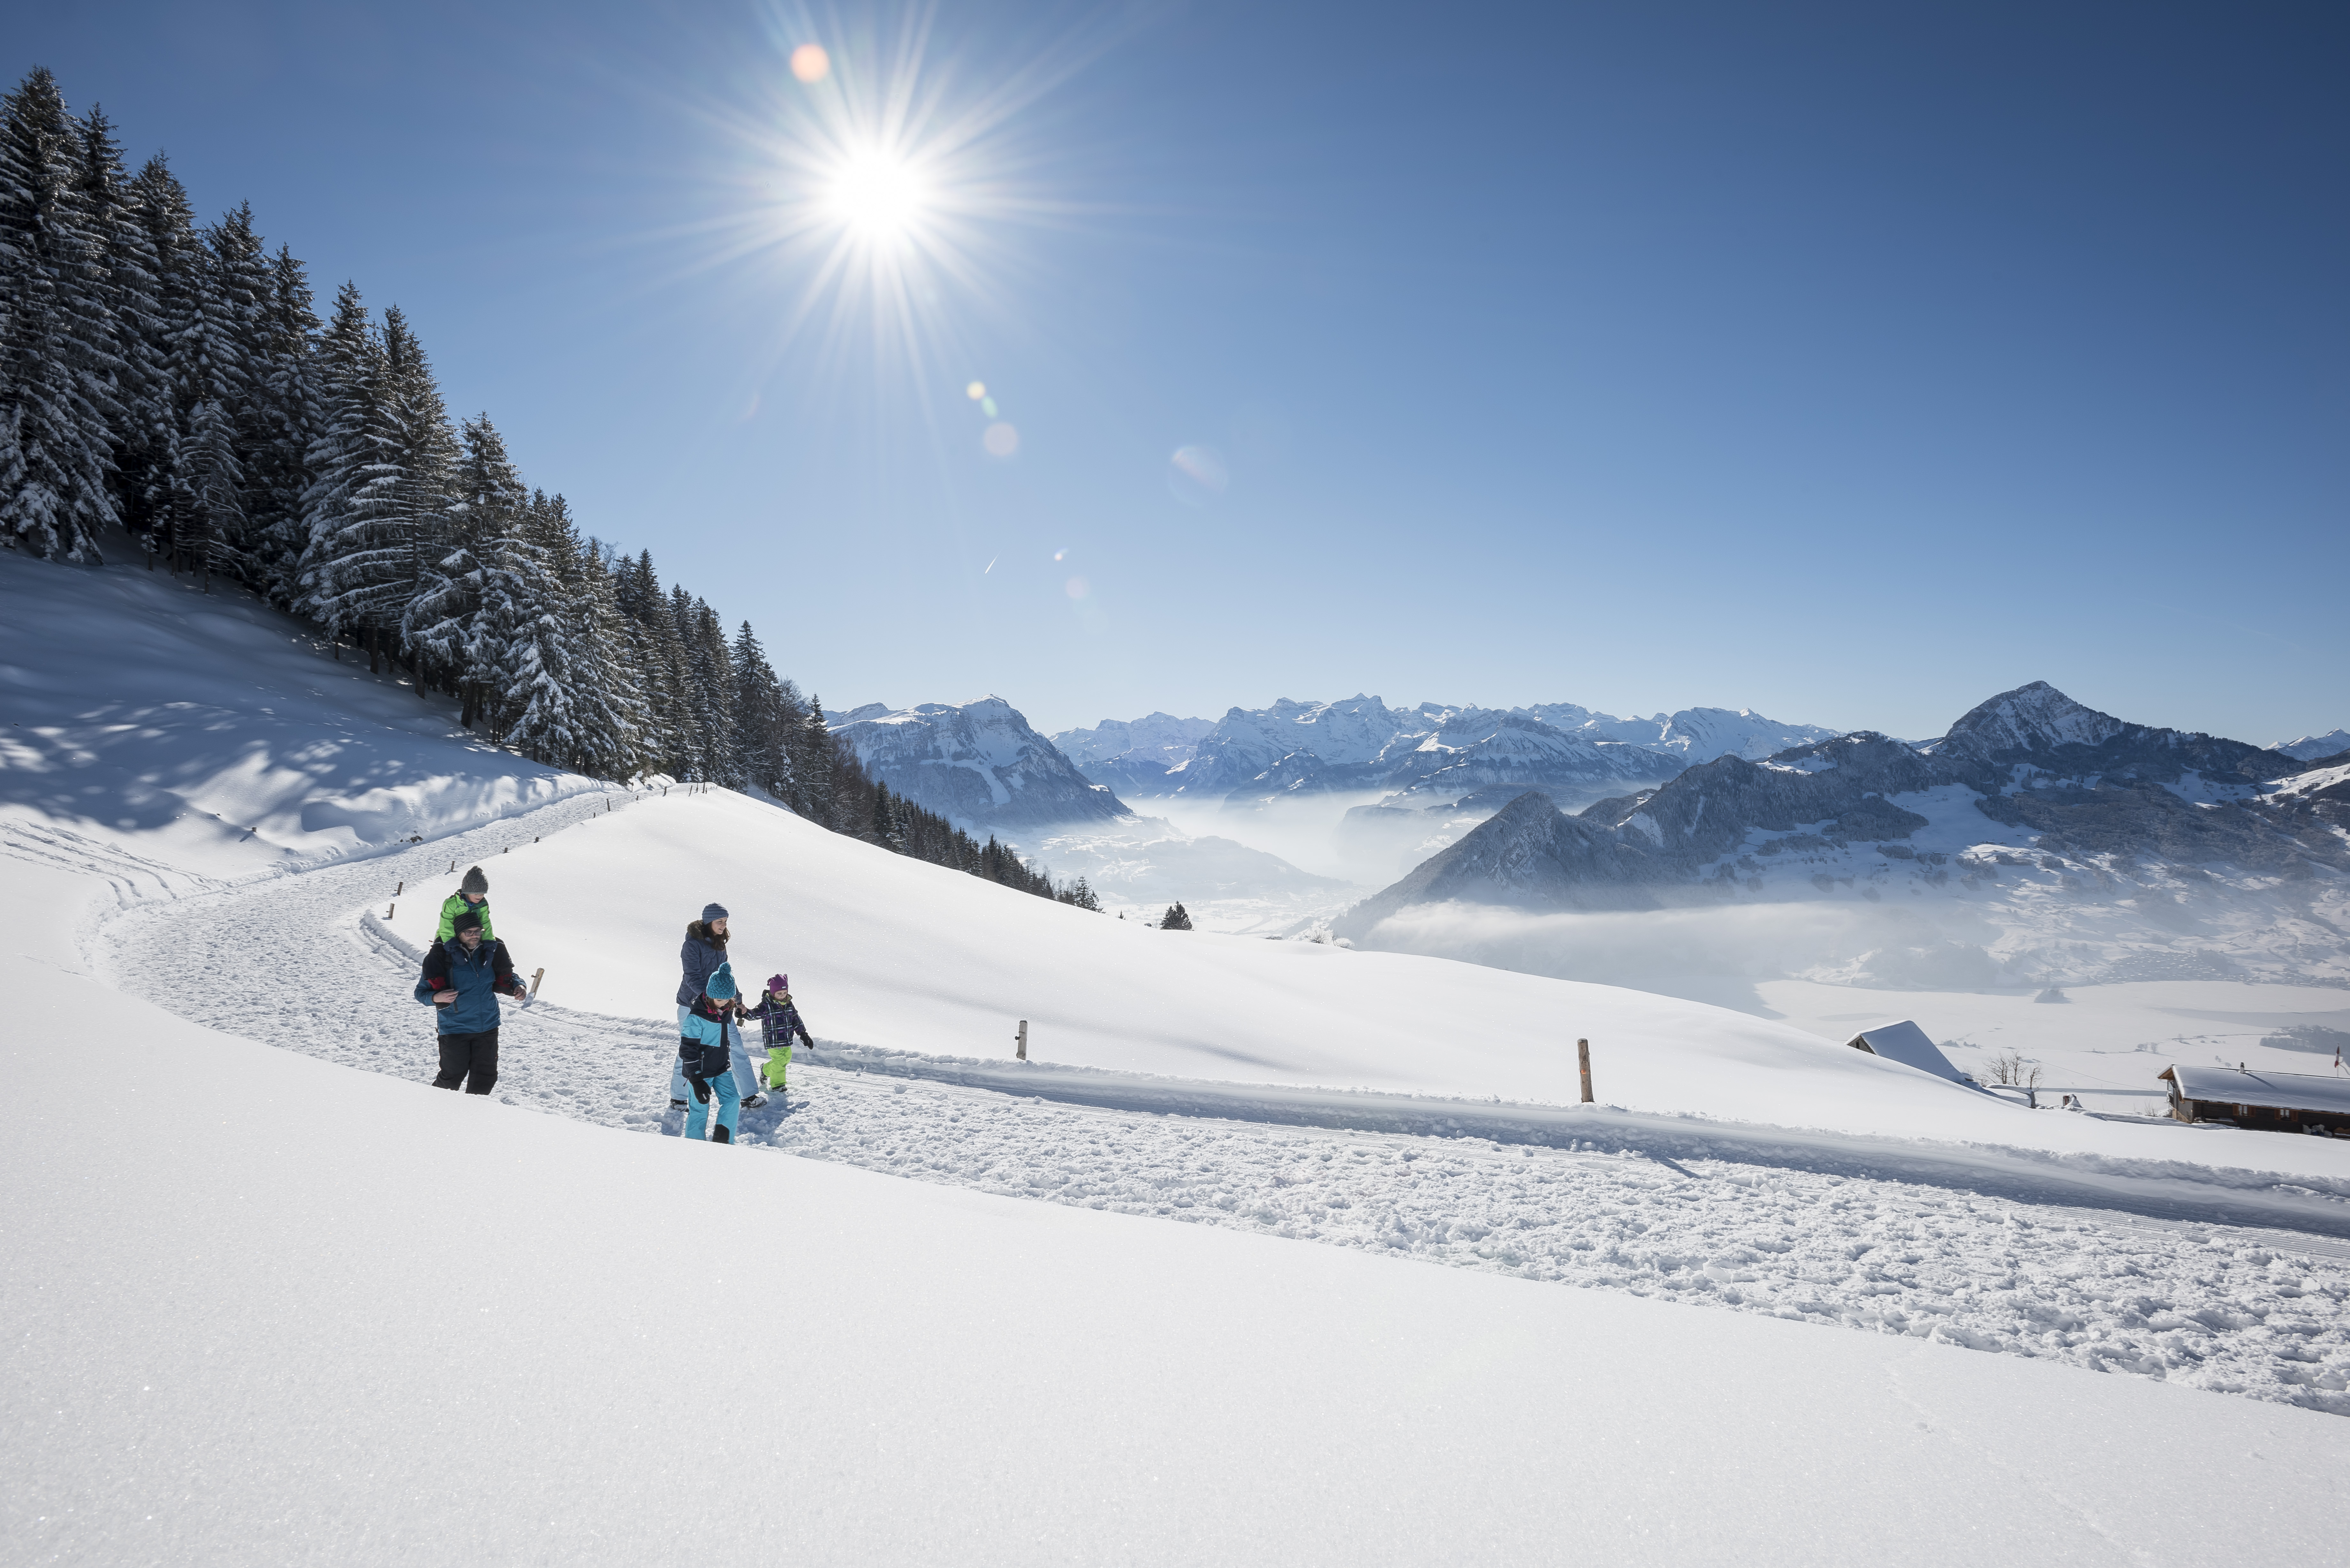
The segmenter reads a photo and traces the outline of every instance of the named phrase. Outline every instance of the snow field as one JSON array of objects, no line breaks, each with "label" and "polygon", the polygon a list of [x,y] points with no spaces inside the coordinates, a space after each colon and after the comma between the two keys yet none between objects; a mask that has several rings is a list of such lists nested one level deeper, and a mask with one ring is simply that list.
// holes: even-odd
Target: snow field
[{"label": "snow field", "polygon": [[[2339,1527],[2320,1500],[2350,1458],[2350,1426],[2297,1410],[1891,1338],[1806,1332],[1801,1325],[1061,1207],[600,1129],[329,1065],[200,1028],[57,967],[0,950],[20,1027],[0,1041],[0,1085],[20,1104],[52,1104],[0,1147],[0,1319],[10,1325],[0,1558],[70,1563],[774,1563],[1408,1564],[1461,1561],[1658,1565],[1718,1561],[1776,1568],[2065,1562],[2253,1564],[2325,1556]],[[97,1014],[168,1070],[113,1083],[86,1115],[57,1114],[57,1044]],[[2147,1477],[2188,1472],[2248,1504],[2227,1511],[2153,1506]]]},{"label": "snow field", "polygon": [[2308,1237],[2021,1204],[1939,1187],[1740,1164],[1504,1147],[1478,1141],[1274,1129],[1241,1123],[1128,1114],[799,1067],[787,1113],[746,1113],[744,1143],[1005,1195],[1245,1230],[1515,1275],[1912,1336],[2350,1415],[2350,1247]]},{"label": "snow field", "polygon": [[[2023,1180],[2090,1182],[2097,1160],[2017,1170],[1990,1151],[1931,1147],[1936,1179],[1853,1179],[1846,1171],[1895,1163],[1898,1145],[1787,1136],[1699,1121],[1649,1129],[1648,1156],[1506,1150],[1461,1139],[1327,1134],[1236,1121],[1063,1105],[859,1071],[965,1072],[950,1059],[908,1060],[830,1042],[819,970],[795,980],[838,1067],[795,1063],[791,1110],[745,1113],[744,1143],[940,1182],[1113,1211],[1189,1220],[1491,1271],[1945,1341],[2329,1410],[2350,1409],[2350,1276],[2339,1257],[2209,1220],[2247,1193],[2300,1191],[2313,1226],[2350,1221],[2328,1181],[2205,1171],[2197,1225],[2146,1225],[2124,1207],[2037,1223],[2043,1206],[1983,1196]],[[126,985],[222,1031],[415,1082],[432,1073],[432,1016],[410,998],[414,959],[350,904],[357,888],[426,861],[424,910],[437,910],[446,866],[480,859],[492,875],[493,904],[529,970],[534,944],[504,890],[556,846],[592,844],[624,822],[685,818],[723,794],[575,802],[366,865],[344,865],[134,913],[107,930],[108,966]],[[608,1017],[550,1003],[505,1012],[500,1099],[609,1127],[652,1132],[662,1127],[673,1023]],[[2146,1209],[2197,1187],[2188,1158],[2210,1136],[2092,1123],[2170,1157],[2110,1181],[2113,1201]],[[1994,1107],[2005,1127],[2076,1129],[2085,1118]],[[1425,1100],[1430,1121],[1475,1123],[1479,1106]],[[1732,1160],[1704,1157],[1748,1133],[1776,1137]],[[1066,1095],[1066,1070],[1035,1063],[1040,1094]],[[1002,903],[1076,914],[972,882]],[[2321,1140],[2270,1139],[2261,1148],[2290,1156]],[[1174,1096],[1182,1085],[1158,1079],[1139,1087]],[[1222,1086],[1277,1100],[1282,1089]],[[1621,1116],[1613,1137],[1643,1136]],[[1815,1045],[1831,1062],[1859,1054]]]}]

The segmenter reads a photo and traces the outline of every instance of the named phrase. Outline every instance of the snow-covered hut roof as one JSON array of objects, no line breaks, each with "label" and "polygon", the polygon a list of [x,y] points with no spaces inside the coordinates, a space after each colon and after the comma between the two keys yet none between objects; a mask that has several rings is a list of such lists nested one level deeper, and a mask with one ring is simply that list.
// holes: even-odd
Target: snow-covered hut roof
[{"label": "snow-covered hut roof", "polygon": [[1907,1020],[1864,1031],[1847,1042],[1848,1046],[1901,1063],[1954,1082],[1964,1083],[1968,1081],[1918,1024]]},{"label": "snow-covered hut roof", "polygon": [[2231,1069],[2220,1066],[2174,1065],[2158,1076],[2176,1084],[2180,1098],[2272,1108],[2350,1114],[2350,1078],[2314,1075]]}]

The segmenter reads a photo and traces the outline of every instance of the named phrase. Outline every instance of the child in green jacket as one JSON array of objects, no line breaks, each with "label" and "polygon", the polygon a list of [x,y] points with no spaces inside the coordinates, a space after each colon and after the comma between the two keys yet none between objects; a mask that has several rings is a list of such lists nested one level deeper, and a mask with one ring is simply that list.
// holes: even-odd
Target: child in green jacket
[{"label": "child in green jacket", "polygon": [[453,922],[458,914],[471,912],[479,915],[483,942],[489,943],[495,940],[490,912],[486,905],[487,888],[486,877],[477,864],[468,868],[461,882],[460,891],[445,900],[441,911],[436,941],[446,942],[453,934]]}]

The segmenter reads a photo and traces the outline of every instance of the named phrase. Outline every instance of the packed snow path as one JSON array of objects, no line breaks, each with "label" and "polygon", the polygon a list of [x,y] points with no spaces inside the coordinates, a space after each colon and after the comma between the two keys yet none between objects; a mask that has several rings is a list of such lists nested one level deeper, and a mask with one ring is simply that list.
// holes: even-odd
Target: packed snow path
[{"label": "packed snow path", "polygon": [[[929,1079],[800,1063],[787,1106],[744,1114],[743,1143],[985,1190],[1400,1253],[1436,1262],[1956,1343],[2350,1414],[2350,1246],[2330,1237],[1991,1197],[2000,1185],[1853,1176],[1812,1161],[1784,1163],[1500,1144],[1477,1138],[1329,1129],[1060,1103]],[[115,858],[103,864],[125,909],[91,944],[107,979],[200,1023],[329,1060],[413,1080],[436,1068],[430,1017],[412,1002],[413,963],[365,912],[396,884],[492,857],[630,800],[619,793],[567,801],[427,845],[230,888],[203,888]],[[499,1098],[617,1128],[659,1131],[674,1037],[667,1025],[540,1008],[506,1012]],[[9,847],[68,863],[83,849],[66,836]],[[872,1053],[829,1046],[833,1061],[866,1062]],[[525,950],[525,969],[563,959]]]}]

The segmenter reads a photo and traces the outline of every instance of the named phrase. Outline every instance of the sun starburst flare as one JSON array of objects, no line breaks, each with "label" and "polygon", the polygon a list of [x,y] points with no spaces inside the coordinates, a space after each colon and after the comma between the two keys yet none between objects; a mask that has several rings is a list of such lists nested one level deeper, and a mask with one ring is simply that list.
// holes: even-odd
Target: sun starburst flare
[{"label": "sun starburst flare", "polygon": [[889,17],[778,9],[768,20],[774,63],[724,121],[738,150],[733,194],[705,228],[704,264],[739,271],[751,288],[779,290],[768,343],[773,365],[813,334],[823,343],[827,371],[856,372],[864,379],[908,375],[920,388],[961,385],[949,368],[970,363],[961,342],[974,314],[1003,310],[1014,230],[1069,223],[1080,207],[1051,189],[1052,151],[1024,114],[1107,44],[1071,37],[1008,69],[1000,58],[979,61],[939,45],[934,5],[888,13]]}]

